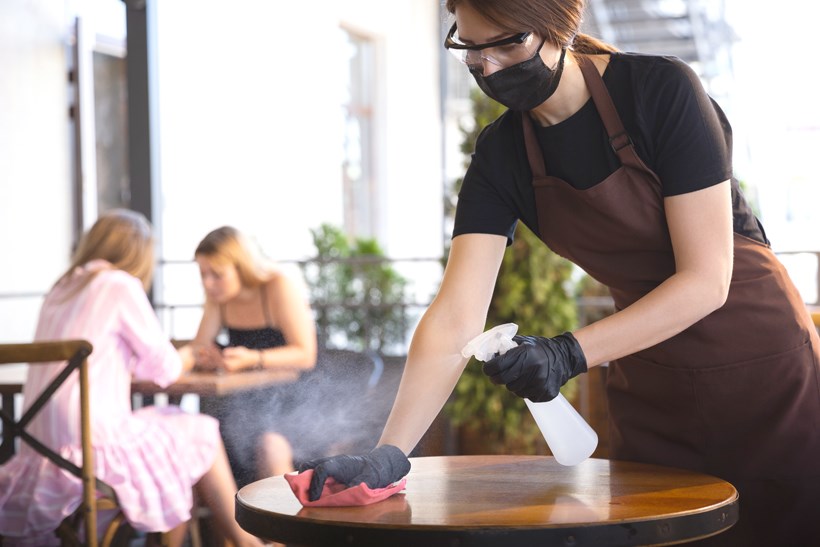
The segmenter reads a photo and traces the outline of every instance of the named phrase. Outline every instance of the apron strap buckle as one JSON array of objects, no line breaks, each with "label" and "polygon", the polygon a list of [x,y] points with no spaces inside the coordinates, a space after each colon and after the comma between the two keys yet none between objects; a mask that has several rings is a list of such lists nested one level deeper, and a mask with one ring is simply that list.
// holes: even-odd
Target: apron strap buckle
[{"label": "apron strap buckle", "polygon": [[629,146],[633,146],[633,142],[625,130],[613,136],[609,137],[609,143],[613,150],[617,154],[621,150]]}]

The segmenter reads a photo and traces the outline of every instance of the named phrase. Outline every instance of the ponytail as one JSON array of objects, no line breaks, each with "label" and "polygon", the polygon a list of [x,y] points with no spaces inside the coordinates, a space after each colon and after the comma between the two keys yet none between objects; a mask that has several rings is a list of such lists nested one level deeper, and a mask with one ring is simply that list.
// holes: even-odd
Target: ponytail
[{"label": "ponytail", "polygon": [[592,36],[587,34],[579,33],[574,38],[571,48],[573,51],[580,54],[595,54],[610,53],[620,51],[616,47]]}]

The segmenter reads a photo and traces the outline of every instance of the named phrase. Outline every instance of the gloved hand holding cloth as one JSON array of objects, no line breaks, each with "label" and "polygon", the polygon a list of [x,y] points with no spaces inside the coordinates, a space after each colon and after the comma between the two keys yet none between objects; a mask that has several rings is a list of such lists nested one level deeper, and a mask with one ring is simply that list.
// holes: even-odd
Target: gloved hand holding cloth
[{"label": "gloved hand holding cloth", "polygon": [[[361,505],[381,500],[401,490],[404,485],[404,481],[394,486],[409,472],[411,465],[406,456],[398,447],[391,445],[382,445],[363,455],[339,455],[308,461],[299,466],[299,475],[288,475],[284,476],[297,496],[303,504],[319,505],[326,496],[329,505]],[[307,500],[302,499],[303,491],[300,485],[300,476],[306,477],[309,470],[312,474],[306,494]],[[337,485],[344,485],[348,490],[332,487]]]},{"label": "gloved hand holding cloth", "polygon": [[503,384],[512,392],[533,402],[543,402],[552,400],[558,395],[562,386],[570,379],[587,370],[587,362],[580,345],[571,333],[567,332],[551,338],[515,335],[512,340],[518,345],[503,354],[497,355],[483,364],[483,372],[497,385]]}]

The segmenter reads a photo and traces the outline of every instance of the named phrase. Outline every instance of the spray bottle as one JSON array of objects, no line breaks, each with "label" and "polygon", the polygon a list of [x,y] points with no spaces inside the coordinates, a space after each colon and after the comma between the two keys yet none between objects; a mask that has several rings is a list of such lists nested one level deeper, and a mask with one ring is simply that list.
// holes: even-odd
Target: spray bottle
[{"label": "spray bottle", "polygon": [[[595,432],[564,397],[560,394],[552,401],[535,403],[527,399],[525,401],[549,447],[557,462],[566,466],[577,465],[589,457],[597,446],[598,438]],[[493,328],[481,334],[469,342],[462,351],[462,355],[467,358],[472,356],[481,361],[487,361],[496,354],[503,354],[517,345],[512,339],[519,327],[513,323],[507,323]]]}]

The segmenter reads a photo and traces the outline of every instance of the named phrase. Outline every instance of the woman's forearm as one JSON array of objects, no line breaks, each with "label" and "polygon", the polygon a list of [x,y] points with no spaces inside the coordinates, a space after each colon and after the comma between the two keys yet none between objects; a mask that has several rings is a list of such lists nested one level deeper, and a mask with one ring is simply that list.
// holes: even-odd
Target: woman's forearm
[{"label": "woman's forearm", "polygon": [[177,350],[182,362],[182,368],[183,372],[187,372],[194,368],[196,361],[192,344],[187,344],[177,349]]},{"label": "woman's forearm", "polygon": [[723,305],[728,295],[733,269],[733,243],[731,189],[729,180],[709,188],[665,199],[665,208],[668,228],[674,251],[676,272],[651,291],[628,307],[609,317],[578,330],[575,335],[585,354],[588,366],[594,366],[628,355],[655,345],[676,335]]},{"label": "woman's forearm", "polygon": [[449,398],[468,360],[461,355],[462,348],[474,337],[483,331],[497,275],[507,242],[506,237],[487,234],[467,234],[454,238],[441,286],[438,293],[415,330],[397,395],[379,443],[396,445],[407,454],[414,448]]},{"label": "woman's forearm", "polygon": [[430,426],[450,396],[467,362],[460,352],[469,339],[481,332],[483,325],[483,318],[461,328],[454,327],[452,323],[460,323],[454,319],[449,322],[442,317],[438,320],[431,318],[428,313],[415,331],[396,398],[382,434],[379,444],[393,444],[408,453],[413,449]]},{"label": "woman's forearm", "polygon": [[288,345],[277,347],[258,350],[259,361],[259,365],[264,368],[286,368],[304,370],[312,369],[315,365],[316,361],[316,348],[296,345]]},{"label": "woman's forearm", "polygon": [[648,294],[623,310],[601,320],[581,328],[574,333],[585,354],[589,368],[642,350],[675,336],[719,307],[724,303],[726,294],[722,284],[710,280],[707,276],[699,276],[693,273],[680,273],[672,276]]}]

